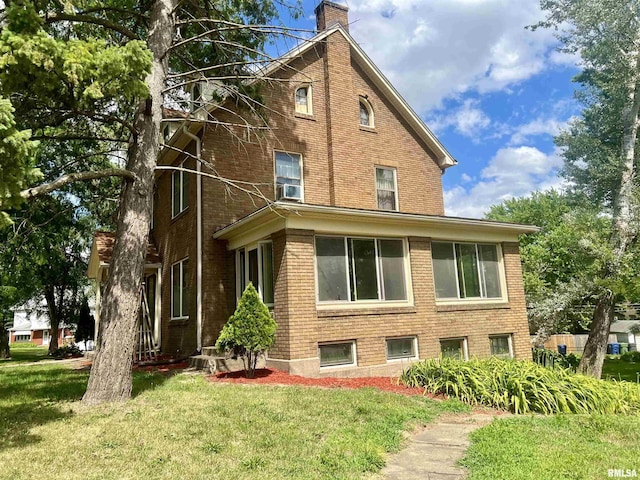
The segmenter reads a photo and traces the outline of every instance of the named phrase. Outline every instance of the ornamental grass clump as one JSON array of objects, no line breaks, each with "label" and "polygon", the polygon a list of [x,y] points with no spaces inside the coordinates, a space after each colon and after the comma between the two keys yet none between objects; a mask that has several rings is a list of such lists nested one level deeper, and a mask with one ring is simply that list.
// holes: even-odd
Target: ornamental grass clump
[{"label": "ornamental grass clump", "polygon": [[258,357],[270,348],[275,341],[276,323],[265,304],[261,300],[251,281],[243,293],[233,314],[223,328],[214,347],[219,351],[243,358],[246,378],[254,378]]},{"label": "ornamental grass clump", "polygon": [[425,388],[426,392],[449,395],[469,404],[482,405],[518,413],[541,413],[545,414],[564,413],[636,414],[640,412],[640,385],[627,382],[605,381],[559,369],[552,370],[529,361],[504,360],[496,359],[463,361],[444,358],[424,361],[413,365],[402,374],[401,381],[407,386]]}]

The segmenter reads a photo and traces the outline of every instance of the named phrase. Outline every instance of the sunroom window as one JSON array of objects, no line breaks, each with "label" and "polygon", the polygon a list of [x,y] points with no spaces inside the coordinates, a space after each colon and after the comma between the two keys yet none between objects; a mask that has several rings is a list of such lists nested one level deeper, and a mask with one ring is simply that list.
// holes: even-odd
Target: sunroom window
[{"label": "sunroom window", "polygon": [[496,244],[457,243],[449,242],[433,242],[432,247],[432,254],[436,293],[436,299],[483,299],[502,298],[502,291],[498,249]]},{"label": "sunroom window", "polygon": [[407,301],[407,286],[405,264],[405,248],[403,239],[388,239],[333,237],[317,236],[316,241],[316,260],[318,295],[318,302],[396,301]]},{"label": "sunroom window", "polygon": [[266,305],[273,305],[274,301],[274,276],[273,247],[271,241],[263,241],[249,248],[241,248],[236,251],[236,281],[237,299],[241,296],[250,281],[258,292],[261,298]]}]

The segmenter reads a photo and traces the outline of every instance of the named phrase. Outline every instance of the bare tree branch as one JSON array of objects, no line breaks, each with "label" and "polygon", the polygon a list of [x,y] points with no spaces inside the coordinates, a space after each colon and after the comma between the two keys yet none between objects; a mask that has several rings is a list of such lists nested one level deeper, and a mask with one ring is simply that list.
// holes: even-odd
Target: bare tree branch
[{"label": "bare tree branch", "polygon": [[114,23],[104,18],[96,17],[91,15],[56,13],[46,15],[45,20],[46,23],[51,23],[64,21],[84,23],[99,25],[117,32],[130,39],[135,40],[139,39],[137,35],[133,32],[120,24]]},{"label": "bare tree branch", "polygon": [[52,192],[71,183],[111,177],[117,176],[132,181],[136,180],[134,174],[126,169],[113,168],[95,171],[89,171],[74,173],[62,176],[51,182],[27,189],[21,192],[21,197],[25,199],[29,199],[34,197]]}]

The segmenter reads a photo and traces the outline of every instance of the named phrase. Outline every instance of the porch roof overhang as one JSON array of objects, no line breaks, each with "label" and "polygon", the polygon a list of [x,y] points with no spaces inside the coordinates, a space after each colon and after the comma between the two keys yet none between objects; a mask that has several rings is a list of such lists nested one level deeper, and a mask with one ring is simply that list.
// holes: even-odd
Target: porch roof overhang
[{"label": "porch roof overhang", "polygon": [[[111,232],[98,231],[94,233],[94,237],[89,260],[87,272],[88,279],[97,279],[99,276],[100,269],[108,267],[111,261],[115,240],[115,234]],[[157,267],[161,266],[161,259],[157,249],[154,244],[150,241],[147,248],[145,268]]]},{"label": "porch roof overhang", "polygon": [[517,242],[520,234],[540,231],[536,226],[467,218],[394,212],[282,202],[277,202],[260,209],[219,230],[212,236],[216,239],[227,240],[227,249],[232,250],[262,239],[277,231],[284,229],[312,230],[318,233],[361,236],[415,236],[443,240],[485,242]]}]

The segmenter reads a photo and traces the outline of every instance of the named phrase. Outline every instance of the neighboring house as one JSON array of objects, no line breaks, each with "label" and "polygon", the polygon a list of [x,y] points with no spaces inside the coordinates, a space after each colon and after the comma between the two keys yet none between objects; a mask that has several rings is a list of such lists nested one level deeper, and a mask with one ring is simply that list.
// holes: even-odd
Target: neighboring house
[{"label": "neighboring house", "polygon": [[[633,344],[637,345],[638,341],[640,338],[640,334],[632,331],[640,327],[640,320],[617,320],[611,323],[609,343],[613,341],[620,343]],[[613,335],[615,338],[611,338]]]},{"label": "neighboring house", "polygon": [[[44,346],[49,345],[51,337],[51,330],[48,316],[43,311],[44,305],[39,308],[34,308],[27,305],[18,308],[14,310],[14,318],[13,327],[9,329],[9,340],[10,344],[19,343],[31,343]],[[66,325],[61,325],[58,331],[58,344],[63,345],[66,339],[73,340],[73,333],[70,327]]]},{"label": "neighboring house", "polygon": [[[211,173],[196,157],[213,166],[217,175],[229,179],[256,184],[272,203],[244,194],[214,179],[181,171],[158,171],[151,238],[162,261],[149,260],[145,277],[156,293],[156,338],[164,353],[193,353],[213,345],[247,283],[253,282],[278,323],[276,344],[268,354],[268,365],[305,376],[395,374],[410,361],[442,355],[462,358],[491,356],[531,358],[518,240],[519,234],[537,230],[529,226],[445,216],[441,175],[456,162],[349,34],[347,8],[325,0],[315,9],[319,35],[276,61],[266,74],[283,80],[263,84],[262,98],[270,112],[270,132],[258,134],[247,128],[228,126],[239,121],[230,104],[220,108],[199,108],[195,116],[215,118],[221,126],[193,120],[167,133],[172,148],[164,149],[158,163]],[[201,85],[192,92],[196,106],[208,88]],[[109,262],[92,259],[105,270]]]}]

